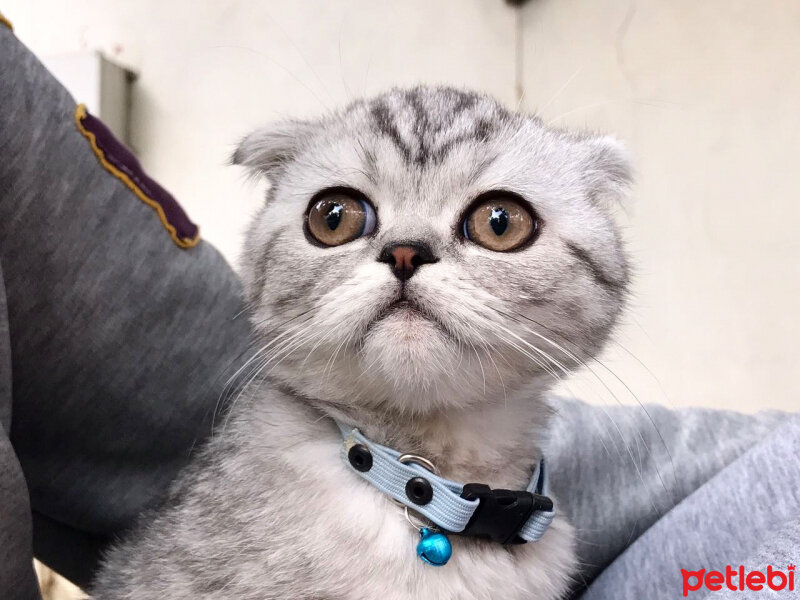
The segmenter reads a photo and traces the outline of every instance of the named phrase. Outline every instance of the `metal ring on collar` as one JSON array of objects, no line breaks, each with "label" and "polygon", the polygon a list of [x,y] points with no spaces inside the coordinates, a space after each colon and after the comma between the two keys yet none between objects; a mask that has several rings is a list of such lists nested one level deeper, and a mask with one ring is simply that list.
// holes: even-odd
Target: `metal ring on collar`
[{"label": "metal ring on collar", "polygon": [[418,530],[425,527],[433,531],[440,531],[439,527],[431,522],[428,518],[424,520],[428,522],[427,526],[422,520],[425,517],[420,517],[420,524],[414,522],[411,516],[410,510],[408,506],[405,506],[405,517],[408,522],[413,528]]},{"label": "metal ring on collar", "polygon": [[[439,476],[438,468],[429,460],[427,458],[412,454],[403,454],[398,457],[398,461],[404,464],[413,463],[418,464],[433,473]],[[391,499],[396,505],[406,507],[406,513],[408,516],[408,507],[402,502],[393,498]]]},{"label": "metal ring on collar", "polygon": [[423,457],[417,455],[411,454],[403,454],[396,459],[403,464],[412,463],[418,464],[433,473],[439,476],[439,471],[437,467],[429,460]]}]

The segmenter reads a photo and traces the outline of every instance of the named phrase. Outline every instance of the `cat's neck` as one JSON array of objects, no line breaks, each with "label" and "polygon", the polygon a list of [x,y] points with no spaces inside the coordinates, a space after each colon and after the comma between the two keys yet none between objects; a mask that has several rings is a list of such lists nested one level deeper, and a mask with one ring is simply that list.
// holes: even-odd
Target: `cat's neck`
[{"label": "cat's neck", "polygon": [[338,420],[354,426],[370,439],[393,448],[402,453],[410,453],[425,457],[436,465],[442,476],[458,481],[486,483],[491,486],[515,489],[525,487],[531,476],[532,470],[541,458],[540,448],[543,432],[551,410],[544,402],[542,391],[528,390],[495,402],[487,402],[480,406],[442,411],[433,411],[423,416],[387,412],[378,408],[344,408],[312,400],[316,409]]}]

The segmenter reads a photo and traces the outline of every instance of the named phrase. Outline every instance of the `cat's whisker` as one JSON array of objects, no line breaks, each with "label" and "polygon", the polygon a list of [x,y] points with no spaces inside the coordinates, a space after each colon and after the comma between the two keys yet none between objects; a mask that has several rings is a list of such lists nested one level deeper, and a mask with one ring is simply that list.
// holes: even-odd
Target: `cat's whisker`
[{"label": "cat's whisker", "polygon": [[[272,371],[294,352],[313,340],[315,336],[312,334],[297,340],[293,345],[285,350],[280,358],[274,362],[267,374],[271,373]],[[309,355],[317,347],[329,336],[326,333],[314,346],[309,352]]]},{"label": "cat's whisker", "polygon": [[494,361],[493,353],[486,343],[482,341],[481,346],[492,363],[498,375],[503,391],[504,399],[504,403],[506,407],[508,404],[508,398],[507,391],[504,379],[502,374],[495,360]]},{"label": "cat's whisker", "polygon": [[[513,317],[501,311],[493,309],[497,312],[515,321],[529,332],[552,345],[571,359],[584,366],[617,402],[622,405],[621,401],[607,383],[582,359],[562,346],[523,324]],[[615,428],[634,466],[641,481],[645,483],[640,464],[636,460],[630,445],[625,439],[621,429],[616,422],[604,408],[600,407]],[[639,402],[640,406],[648,417],[662,441],[672,464],[672,458],[664,440],[646,408]],[[671,495],[658,469],[655,471],[666,494]],[[641,432],[637,432],[639,439],[649,453],[649,447]],[[533,322],[533,320],[522,315],[518,315]],[[654,510],[656,507],[651,498]]]},{"label": "cat's whisker", "polygon": [[[285,331],[274,338],[264,345],[251,356],[227,381],[221,392],[216,404],[212,417],[211,430],[211,436],[213,437],[217,413],[219,412],[221,404],[227,400],[226,394],[233,389],[232,384],[239,376],[243,372],[257,359],[272,346],[282,338],[298,328],[301,327],[310,320],[310,318],[296,326]],[[272,329],[273,331],[279,327],[281,327],[309,313],[310,309],[290,319],[286,320]]]},{"label": "cat's whisker", "polygon": [[573,72],[573,73],[565,82],[551,97],[544,105],[537,107],[537,113],[541,114],[566,90],[576,77],[580,74],[583,69],[583,66],[581,66]]},{"label": "cat's whisker", "polygon": [[304,360],[304,362],[311,353],[322,341],[325,336],[319,336],[314,332],[305,333],[296,337],[283,347],[273,356],[269,362],[273,363],[270,372],[286,358],[302,347],[312,342],[316,339],[318,340],[309,352]]},{"label": "cat's whisker", "polygon": [[487,383],[486,376],[480,356],[478,350],[472,342],[468,342],[472,349],[479,364],[483,379],[483,390],[484,396],[486,395]]},{"label": "cat's whisker", "polygon": [[561,378],[553,369],[539,358],[526,350],[521,346],[508,338],[498,335],[498,338],[510,347],[529,359],[546,372],[558,382]]},{"label": "cat's whisker", "polygon": [[[232,383],[244,369],[248,367],[250,363],[271,346],[294,329],[290,328],[279,334],[264,345],[226,381],[226,386]],[[288,324],[297,319],[311,312],[311,308],[275,326],[271,331],[273,331]],[[269,331],[263,333],[261,335],[265,337],[269,335]]]},{"label": "cat's whisker", "polygon": [[348,335],[337,345],[326,362],[322,375],[323,385],[323,389],[327,384],[327,382],[330,375],[334,368],[335,362],[338,355],[341,349],[349,340],[351,336]]},{"label": "cat's whisker", "polygon": [[334,336],[334,332],[329,330],[323,335],[318,337],[318,339],[310,349],[303,360],[300,364],[300,368],[304,367],[311,356],[318,347],[329,339],[330,339]]},{"label": "cat's whisker", "polygon": [[[659,377],[634,353],[616,339],[611,339],[611,343],[618,347],[630,357],[634,360],[651,376],[658,386],[662,396],[666,401],[674,406],[672,400],[666,393],[664,389],[663,384]],[[603,364],[597,359],[598,364]]]},{"label": "cat's whisker", "polygon": [[351,331],[340,343],[336,348],[329,359],[323,371],[323,388],[327,385],[328,378],[333,368],[337,356],[341,349],[349,344],[354,335],[354,331]]},{"label": "cat's whisker", "polygon": [[576,108],[562,113],[549,120],[546,124],[549,126],[566,117],[576,113],[597,108],[618,102],[618,100],[608,100],[581,106]]},{"label": "cat's whisker", "polygon": [[[541,349],[516,334],[506,327],[497,323],[493,324],[503,329],[508,334],[512,336],[521,343],[529,347],[544,359],[560,369],[564,375],[570,375],[570,370],[550,355]],[[551,368],[550,372],[558,379],[561,379]]]},{"label": "cat's whisker", "polygon": [[[584,366],[618,403],[622,404],[620,400],[610,387],[584,360],[554,341],[522,323],[516,318],[494,307],[489,307],[500,315],[516,323],[525,330],[553,347],[577,364]],[[566,376],[571,371],[559,361],[550,355],[500,324],[493,322],[507,333],[532,350],[559,368]],[[605,409],[600,408],[609,419],[635,468],[641,481],[644,482],[641,466],[637,461],[632,448],[625,440],[621,428]],[[557,380],[562,379],[552,369],[543,364],[529,352],[525,352],[520,346],[501,336],[498,336],[513,348],[519,351],[538,364]],[[638,436],[645,448],[649,449],[640,431]],[[664,491],[669,493],[659,472],[658,474]],[[645,407],[639,403],[645,413],[649,415]],[[528,320],[536,322],[522,315],[518,315]]]},{"label": "cat's whisker", "polygon": [[242,387],[228,409],[225,420],[223,424],[223,431],[226,431],[230,416],[234,410],[235,406],[243,395],[248,390],[250,386],[260,375],[267,366],[279,356],[288,348],[292,348],[293,343],[305,336],[312,326],[302,327],[311,321],[310,318],[299,326],[292,335],[275,347],[272,353],[259,362],[258,366]]},{"label": "cat's whisker", "polygon": [[[597,358],[593,356],[589,359],[595,362],[621,384],[644,412],[659,438],[663,447],[667,454],[670,462],[674,480],[677,481],[677,476],[673,459],[670,451],[659,429],[647,408],[633,391],[628,384],[603,362]],[[623,404],[605,382],[587,363],[572,353],[568,351],[545,336],[529,328],[529,331],[544,341],[553,345],[573,359],[579,361],[612,395],[619,404]],[[542,324],[524,315],[516,313],[519,316],[534,323],[538,326],[553,331]],[[657,475],[665,492],[669,494],[667,487],[661,476],[660,471],[657,469]],[[643,437],[642,433],[638,431],[638,436],[649,452],[649,447]],[[575,344],[565,340],[569,344],[579,349]]]}]

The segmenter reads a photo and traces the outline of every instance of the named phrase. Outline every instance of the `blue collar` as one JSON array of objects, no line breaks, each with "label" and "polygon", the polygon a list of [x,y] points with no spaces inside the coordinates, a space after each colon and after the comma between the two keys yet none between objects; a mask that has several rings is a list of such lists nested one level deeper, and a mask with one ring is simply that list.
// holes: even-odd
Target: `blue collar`
[{"label": "blue collar", "polygon": [[547,497],[548,485],[544,459],[537,466],[525,491],[493,490],[483,484],[461,484],[438,476],[432,464],[423,458],[411,455],[405,455],[369,440],[357,429],[337,422],[344,438],[341,455],[344,461],[353,472],[401,504],[425,517],[444,533],[487,537],[501,544],[517,544],[538,541],[545,534],[555,515],[553,501]]}]

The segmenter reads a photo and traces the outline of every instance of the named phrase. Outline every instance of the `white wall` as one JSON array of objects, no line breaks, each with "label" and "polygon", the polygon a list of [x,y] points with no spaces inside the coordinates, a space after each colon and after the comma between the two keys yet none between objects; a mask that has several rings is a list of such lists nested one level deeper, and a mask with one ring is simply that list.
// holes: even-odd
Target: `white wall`
[{"label": "white wall", "polygon": [[[641,400],[754,410],[763,407],[800,408],[793,370],[800,357],[800,323],[793,311],[800,285],[798,218],[800,116],[796,109],[800,92],[800,4],[783,0],[703,0],[532,0],[519,14],[500,0],[338,0],[332,1],[154,0],[5,0],[2,7],[21,39],[41,56],[95,48],[138,73],[133,95],[132,142],[146,168],[179,198],[206,237],[234,260],[247,216],[260,199],[261,189],[224,164],[237,138],[256,125],[286,115],[309,115],[394,84],[446,82],[487,90],[514,107],[523,88],[522,106],[558,124],[584,126],[619,133],[637,157],[638,185],[629,214],[621,214],[637,257],[637,283],[629,322],[604,360]],[[588,376],[571,387],[587,399],[613,401],[604,385]],[[596,371],[623,401],[636,401],[626,388],[599,365]]]},{"label": "white wall", "polygon": [[[616,132],[629,143],[638,163],[638,184],[629,222],[629,238],[639,266],[631,322],[619,339],[657,374],[668,400],[678,404],[697,404],[753,410],[764,407],[800,408],[800,384],[796,375],[800,361],[800,319],[797,314],[800,288],[800,162],[800,3],[783,0],[634,0],[534,0],[524,9],[526,106],[559,124],[585,126]],[[641,397],[656,394],[650,374],[618,348],[614,368]]]}]

